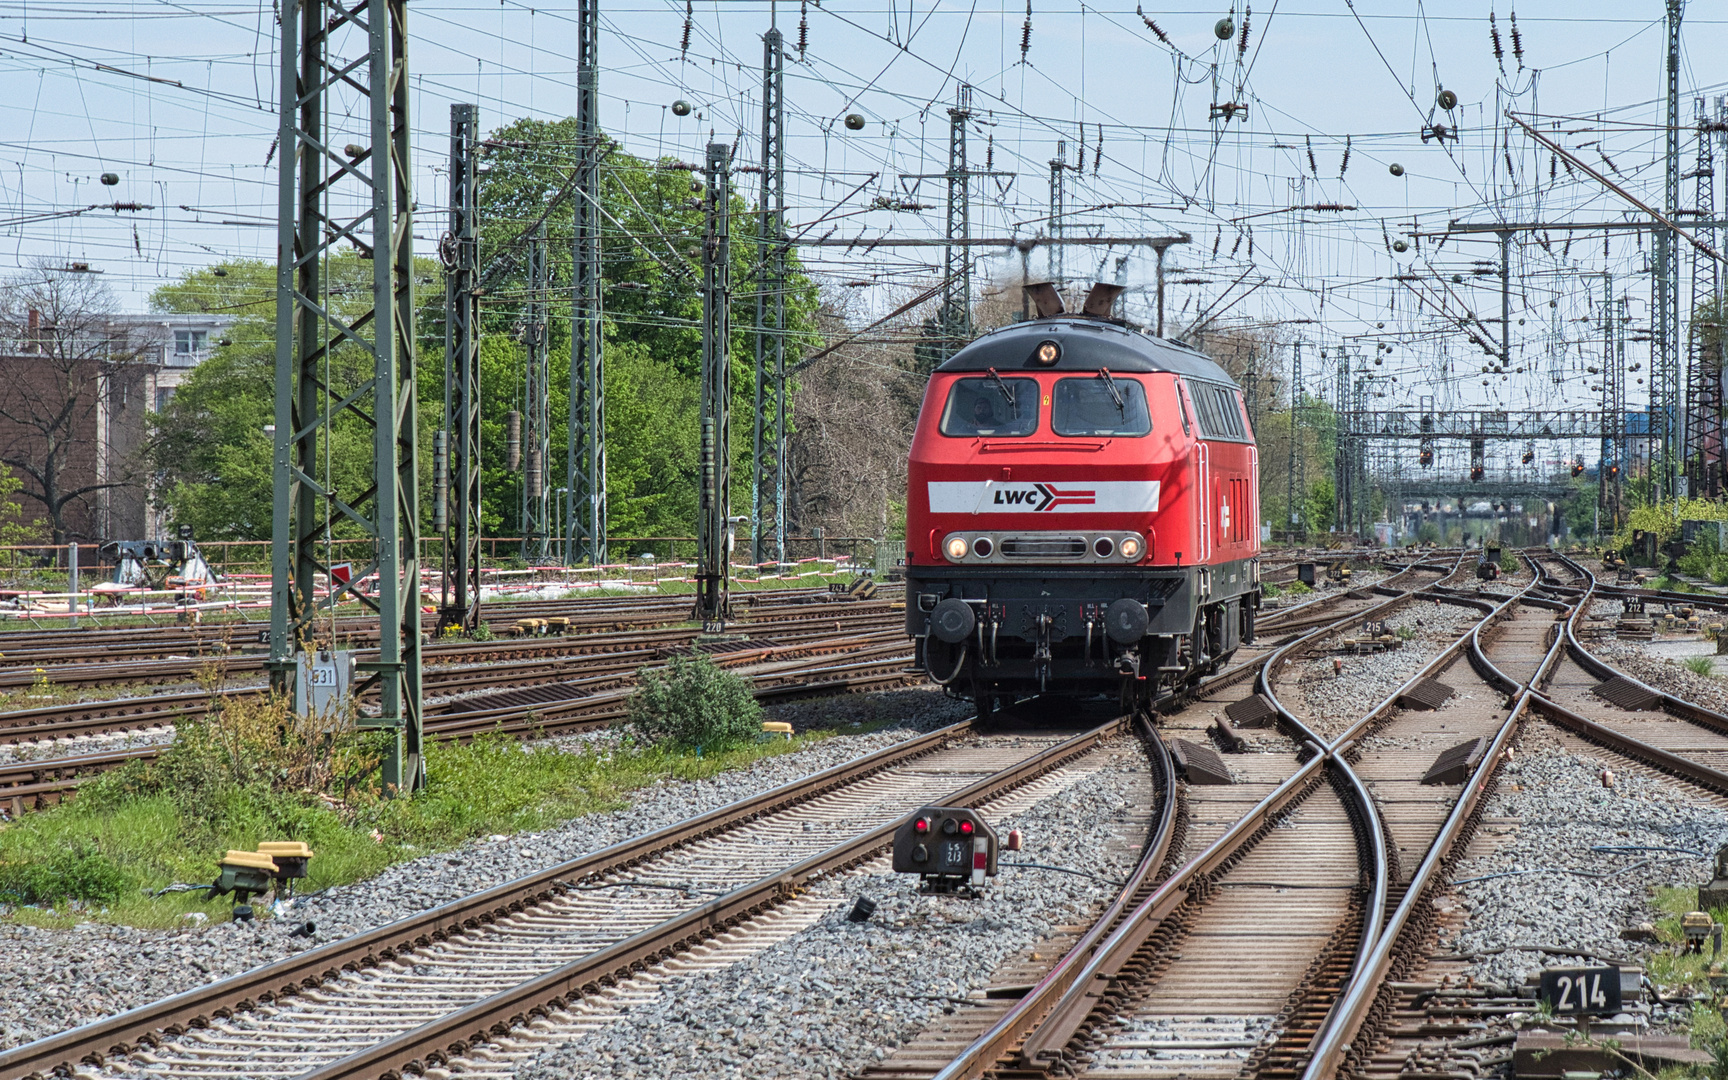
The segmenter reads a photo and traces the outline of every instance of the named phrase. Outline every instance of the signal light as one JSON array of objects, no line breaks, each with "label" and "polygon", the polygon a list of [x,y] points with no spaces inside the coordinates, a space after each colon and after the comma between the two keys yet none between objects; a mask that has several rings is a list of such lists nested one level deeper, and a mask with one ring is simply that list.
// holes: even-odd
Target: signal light
[{"label": "signal light", "polygon": [[1422,467],[1431,467],[1433,463],[1433,451],[1428,449],[1424,449],[1419,452],[1419,465]]},{"label": "signal light", "polygon": [[1479,481],[1483,479],[1484,475],[1484,469],[1480,466],[1473,466],[1470,471],[1470,479],[1473,481]]},{"label": "signal light", "polygon": [[1057,363],[1061,355],[1061,347],[1055,340],[1047,340],[1042,342],[1036,347],[1033,359],[1035,363],[1044,366],[1052,366]]},{"label": "signal light", "polygon": [[973,823],[969,820],[961,820],[959,824],[959,830],[962,835],[970,835],[974,833],[975,827]]},{"label": "signal light", "polygon": [[1521,459],[1523,464],[1530,464],[1534,458],[1534,454],[1533,450],[1526,449],[1524,452]]},{"label": "signal light", "polygon": [[1575,461],[1571,466],[1570,472],[1571,476],[1576,477],[1580,476],[1584,471],[1584,465],[1580,462]]},{"label": "signal light", "polygon": [[918,833],[923,834],[929,832],[931,823],[929,818],[921,817],[914,822],[914,830]]}]

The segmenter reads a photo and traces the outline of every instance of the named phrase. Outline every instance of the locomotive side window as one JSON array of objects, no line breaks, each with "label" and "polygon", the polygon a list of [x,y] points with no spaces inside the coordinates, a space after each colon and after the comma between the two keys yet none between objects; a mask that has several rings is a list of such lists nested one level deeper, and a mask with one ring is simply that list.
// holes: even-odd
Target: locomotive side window
[{"label": "locomotive side window", "polygon": [[1150,434],[1151,424],[1143,384],[1131,378],[1112,378],[1107,382],[1102,376],[1059,379],[1055,385],[1052,407],[1052,425],[1056,434],[1066,436],[1113,436],[1138,437]]},{"label": "locomotive side window", "polygon": [[1233,391],[1210,384],[1190,381],[1188,385],[1199,415],[1200,427],[1204,437],[1215,439],[1244,440],[1248,437]]},{"label": "locomotive side window", "polygon": [[1003,378],[987,376],[958,379],[951,387],[939,427],[942,434],[951,437],[1013,437],[1030,435],[1037,430],[1039,415],[1039,387],[1035,380],[1028,378]]}]

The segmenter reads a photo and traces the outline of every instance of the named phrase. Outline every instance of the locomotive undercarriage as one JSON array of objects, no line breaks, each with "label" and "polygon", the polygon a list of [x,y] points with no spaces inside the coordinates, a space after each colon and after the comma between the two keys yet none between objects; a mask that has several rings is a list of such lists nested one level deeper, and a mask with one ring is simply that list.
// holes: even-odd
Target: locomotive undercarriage
[{"label": "locomotive undercarriage", "polygon": [[974,698],[985,716],[999,700],[1028,693],[1118,693],[1125,703],[1150,703],[1167,690],[1185,685],[1221,667],[1238,645],[1252,640],[1259,593],[1252,559],[1217,567],[1161,568],[1155,571],[1073,572],[1029,567],[1017,573],[915,567],[908,575],[908,631],[916,636],[920,664],[952,693]]}]

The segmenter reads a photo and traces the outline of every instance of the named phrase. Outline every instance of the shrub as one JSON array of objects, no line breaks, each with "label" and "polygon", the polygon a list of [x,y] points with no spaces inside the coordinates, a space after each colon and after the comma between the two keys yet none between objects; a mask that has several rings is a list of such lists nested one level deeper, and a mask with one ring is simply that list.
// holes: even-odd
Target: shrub
[{"label": "shrub", "polygon": [[720,668],[706,655],[673,658],[665,669],[643,669],[638,673],[639,685],[630,698],[627,726],[646,741],[680,747],[716,750],[748,742],[760,733],[761,707],[755,700],[748,680]]},{"label": "shrub", "polygon": [[128,885],[128,877],[112,859],[91,845],[80,843],[52,851],[43,858],[0,862],[0,898],[31,904],[54,904],[64,900],[111,901],[118,899]]},{"label": "shrub", "polygon": [[1690,671],[1701,676],[1710,676],[1713,671],[1713,662],[1711,658],[1706,656],[1687,657],[1683,662],[1683,666]]}]

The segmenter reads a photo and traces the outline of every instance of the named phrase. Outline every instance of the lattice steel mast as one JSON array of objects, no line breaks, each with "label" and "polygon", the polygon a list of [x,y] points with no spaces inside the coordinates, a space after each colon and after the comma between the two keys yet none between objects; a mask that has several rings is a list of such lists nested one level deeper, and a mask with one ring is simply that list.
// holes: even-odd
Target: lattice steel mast
[{"label": "lattice steel mast", "polygon": [[715,142],[707,145],[705,165],[705,233],[703,247],[700,456],[701,466],[697,536],[698,559],[694,616],[708,628],[720,628],[729,614],[729,573],[732,527],[729,500],[731,473],[730,434],[730,305],[732,301],[729,222],[731,161],[729,144]]},{"label": "lattice steel mast", "polygon": [[[319,636],[315,617],[340,598],[355,598],[378,615],[377,658],[360,666],[377,694],[377,712],[359,722],[397,733],[383,769],[387,791],[409,791],[423,784],[417,434],[408,60],[405,0],[360,0],[349,7],[331,0],[284,0],[281,8],[279,184],[270,671],[274,690],[288,691],[303,648],[332,645],[333,624]],[[367,432],[373,447],[372,475],[361,490],[340,490],[324,465],[324,449],[337,428]],[[332,305],[326,263],[337,244],[353,244],[371,268],[370,296],[350,307]],[[345,533],[372,541],[363,566],[332,574],[331,528],[339,520]],[[364,144],[335,145],[325,117],[348,116],[365,125]],[[375,594],[355,588],[375,573]]]},{"label": "lattice steel mast", "polygon": [[[1672,229],[1661,227],[1654,231],[1655,277],[1655,314],[1652,339],[1651,419],[1653,440],[1660,445],[1652,447],[1652,493],[1657,499],[1681,495],[1683,484],[1679,472],[1685,439],[1683,404],[1684,385],[1680,369],[1678,294],[1678,241]],[[1680,210],[1679,86],[1678,77],[1682,0],[1666,0],[1667,52],[1665,64],[1664,211],[1671,221]]]},{"label": "lattice steel mast", "polygon": [[785,209],[784,132],[784,42],[778,27],[771,27],[764,37],[762,150],[757,242],[758,284],[756,291],[754,339],[755,380],[751,506],[752,559],[755,563],[785,559],[785,483],[784,468],[787,406],[785,398],[785,296],[788,246],[784,236]]},{"label": "lattice steel mast", "polygon": [[[1721,313],[1715,302],[1721,285],[1717,262],[1694,249],[1691,306],[1688,316],[1687,415],[1686,469],[1692,494],[1712,498],[1721,494],[1723,485],[1723,399],[1721,383],[1723,364]],[[1712,118],[1702,97],[1695,100],[1697,151],[1695,172],[1695,233],[1712,247],[1716,247],[1715,210],[1715,177],[1713,144],[1722,128],[1721,118]]]},{"label": "lattice steel mast", "polygon": [[948,168],[945,174],[946,186],[945,236],[949,243],[944,250],[944,285],[938,318],[941,338],[938,345],[939,364],[972,338],[971,286],[971,255],[964,244],[954,244],[955,239],[963,241],[970,237],[970,178],[967,155],[967,126],[972,116],[972,86],[961,82],[956,90],[956,105],[948,110],[950,122]]},{"label": "lattice steel mast", "polygon": [[452,627],[466,634],[474,630],[479,620],[480,600],[481,425],[477,279],[478,262],[476,185],[477,105],[451,104],[450,227],[439,248],[445,267],[445,410],[444,423],[448,484],[455,497],[445,513],[439,634]]},{"label": "lattice steel mast", "polygon": [[542,223],[527,239],[525,263],[528,293],[521,334],[526,358],[524,388],[525,396],[522,429],[523,558],[531,564],[543,564],[551,558],[550,543],[552,528],[547,471],[550,453],[550,380],[548,346],[548,301],[551,287],[545,227]]},{"label": "lattice steel mast", "polygon": [[606,560],[607,522],[604,375],[602,332],[600,175],[601,136],[598,119],[598,0],[577,0],[577,131],[572,284],[573,318],[570,375],[566,534],[572,559],[598,565]]}]

